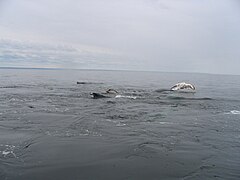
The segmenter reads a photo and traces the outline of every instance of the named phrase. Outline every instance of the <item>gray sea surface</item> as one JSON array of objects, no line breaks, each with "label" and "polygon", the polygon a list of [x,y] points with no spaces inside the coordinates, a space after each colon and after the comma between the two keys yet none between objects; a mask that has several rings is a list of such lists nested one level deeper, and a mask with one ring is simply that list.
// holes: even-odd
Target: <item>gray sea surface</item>
[{"label": "gray sea surface", "polygon": [[[0,180],[7,180],[118,180],[147,180],[170,179],[174,180],[181,179],[240,179],[240,76],[179,73],[112,71],[62,70],[27,69],[0,69]],[[197,89],[195,93],[173,92],[168,89],[176,83],[184,81],[193,83]],[[116,89],[119,93],[118,97],[109,98],[93,99],[89,93],[105,91],[109,88]]]}]

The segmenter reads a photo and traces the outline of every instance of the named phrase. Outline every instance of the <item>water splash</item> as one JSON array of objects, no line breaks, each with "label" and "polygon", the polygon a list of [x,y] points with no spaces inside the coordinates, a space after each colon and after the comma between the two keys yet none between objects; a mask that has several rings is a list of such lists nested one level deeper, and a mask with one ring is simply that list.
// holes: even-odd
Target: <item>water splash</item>
[{"label": "water splash", "polygon": [[122,95],[118,95],[114,98],[124,98],[133,99],[137,99],[137,97],[135,96],[128,96]]},{"label": "water splash", "polygon": [[14,152],[15,146],[13,145],[6,145],[0,144],[0,146],[2,150],[0,152],[1,155],[2,153],[3,157],[9,157],[11,155],[15,157],[16,158],[17,158],[16,154]]},{"label": "water splash", "polygon": [[225,114],[230,114],[239,115],[240,113],[240,111],[236,110],[232,110],[228,113]]}]

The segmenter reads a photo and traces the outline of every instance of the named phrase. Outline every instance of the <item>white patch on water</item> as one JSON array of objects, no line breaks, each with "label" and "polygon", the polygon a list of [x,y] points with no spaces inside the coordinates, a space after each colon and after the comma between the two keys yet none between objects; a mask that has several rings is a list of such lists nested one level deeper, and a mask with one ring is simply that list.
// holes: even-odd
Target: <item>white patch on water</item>
[{"label": "white patch on water", "polygon": [[230,111],[232,114],[240,114],[240,111],[234,110]]},{"label": "white patch on water", "polygon": [[161,124],[172,124],[174,123],[168,122],[158,122]]},{"label": "white patch on water", "polygon": [[115,120],[105,119],[107,120],[103,120],[109,122],[116,124],[116,126],[121,127],[122,126],[126,126],[126,124]]},{"label": "white patch on water", "polygon": [[227,113],[224,114],[229,114],[240,115],[240,111],[236,110],[233,110]]},{"label": "white patch on water", "polygon": [[168,122],[158,122],[161,124],[168,124]]},{"label": "white patch on water", "polygon": [[137,99],[137,97],[135,96],[130,96],[120,95],[116,95],[115,99],[116,98],[126,98],[133,99]]},{"label": "white patch on water", "polygon": [[46,130],[45,135],[49,136],[58,137],[69,137],[84,136],[101,136],[103,135],[99,133],[94,131],[91,131],[87,129],[81,129],[82,132],[78,133],[80,132],[66,130],[65,132],[65,130],[61,131],[62,130],[58,131],[59,130],[53,131],[47,131]]},{"label": "white patch on water", "polygon": [[15,98],[11,98],[10,100],[9,98],[9,102],[16,101],[16,99]]},{"label": "white patch on water", "polygon": [[13,145],[6,145],[0,144],[0,147],[3,147],[5,149],[1,151],[0,152],[1,155],[2,153],[3,157],[8,157],[6,156],[12,155],[16,158],[17,158],[16,154],[14,152],[15,146]]},{"label": "white patch on water", "polygon": [[116,123],[116,126],[121,127],[122,126],[126,126],[126,124],[124,123],[120,123],[120,121],[117,125]]}]

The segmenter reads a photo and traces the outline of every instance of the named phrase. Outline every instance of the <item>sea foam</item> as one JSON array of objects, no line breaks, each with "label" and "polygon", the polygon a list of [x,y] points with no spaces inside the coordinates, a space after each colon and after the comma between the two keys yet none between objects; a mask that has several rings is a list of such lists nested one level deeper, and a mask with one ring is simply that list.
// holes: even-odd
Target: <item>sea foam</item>
[{"label": "sea foam", "polygon": [[133,99],[137,99],[137,97],[135,96],[128,96],[122,95],[118,95],[114,98],[126,98]]},{"label": "sea foam", "polygon": [[229,114],[240,115],[240,111],[236,110],[230,110],[232,111],[226,113],[224,114]]}]

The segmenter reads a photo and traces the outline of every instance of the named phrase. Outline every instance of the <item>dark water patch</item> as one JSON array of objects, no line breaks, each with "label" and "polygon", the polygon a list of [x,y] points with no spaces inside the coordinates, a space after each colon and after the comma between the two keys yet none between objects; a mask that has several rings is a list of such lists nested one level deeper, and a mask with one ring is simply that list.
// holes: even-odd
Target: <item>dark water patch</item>
[{"label": "dark water patch", "polygon": [[126,115],[114,115],[112,116],[107,116],[108,119],[115,119],[113,120],[118,119],[126,119],[130,117]]},{"label": "dark water patch", "polygon": [[[189,168],[186,168],[172,158],[161,150],[161,146],[154,142],[148,141],[141,142],[136,146],[127,146],[123,143],[111,143],[106,141],[101,138],[75,138],[67,141],[64,139],[56,137],[51,137],[49,138],[43,137],[36,143],[29,147],[29,151],[28,156],[25,157],[25,166],[16,168],[23,171],[19,176],[14,176],[14,173],[10,175],[10,179],[28,179],[34,176],[34,179],[44,179],[51,180],[56,178],[61,180],[64,179],[95,179],[97,173],[98,179],[143,179],[174,178],[183,176],[189,172]],[[73,140],[79,142],[76,144],[71,143]],[[167,171],[170,167],[174,171]],[[168,163],[165,164],[159,163],[163,161]],[[38,159],[42,159],[43,161],[39,161]],[[174,176],[170,175],[174,172]],[[118,177],[115,173],[119,173]],[[49,161],[44,161],[46,158]]]},{"label": "dark water patch", "polygon": [[108,104],[116,104],[116,101],[107,101]]},{"label": "dark water patch", "polygon": [[159,104],[157,105],[164,105],[162,106],[166,105],[170,105],[173,103],[167,100],[165,99],[167,98],[155,97],[157,98],[150,99],[146,99],[144,102],[144,103],[149,104],[154,104],[152,105],[157,104],[155,105]]},{"label": "dark water patch", "polygon": [[197,92],[195,91],[190,91],[192,90],[187,91],[183,91],[179,90],[180,91],[172,91],[173,93],[184,94],[191,95],[191,94],[193,95]]},{"label": "dark water patch", "polygon": [[138,144],[134,147],[134,149],[132,153],[126,156],[127,159],[136,158],[136,157],[138,158],[151,159],[157,156],[157,153],[160,151],[162,151],[161,145],[159,145],[159,142],[156,142],[149,141],[145,142],[142,142]]},{"label": "dark water patch", "polygon": [[80,94],[76,93],[76,94],[69,93],[65,92],[67,93],[46,93],[44,98],[48,98],[48,97],[52,98],[50,97],[56,98],[57,101],[59,97],[60,98],[75,98],[86,97],[89,95],[85,93],[86,94],[80,93],[82,94],[78,93]]},{"label": "dark water patch", "polygon": [[165,93],[174,92],[172,90],[168,89],[159,89],[155,90],[155,92],[160,93]]},{"label": "dark water patch", "polygon": [[156,114],[151,114],[147,117],[146,122],[154,122],[159,121],[165,118],[166,118],[166,114],[158,113],[154,113]]},{"label": "dark water patch", "polygon": [[197,107],[196,105],[196,109],[198,107],[200,108],[198,109],[210,111],[211,109],[211,113],[214,114],[221,113],[221,111],[219,107],[220,106],[213,103],[199,103]]},{"label": "dark water patch", "polygon": [[12,85],[0,86],[0,89],[18,89],[22,88],[27,89],[36,87],[36,85],[32,84],[22,84],[16,83],[20,85]]}]

